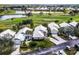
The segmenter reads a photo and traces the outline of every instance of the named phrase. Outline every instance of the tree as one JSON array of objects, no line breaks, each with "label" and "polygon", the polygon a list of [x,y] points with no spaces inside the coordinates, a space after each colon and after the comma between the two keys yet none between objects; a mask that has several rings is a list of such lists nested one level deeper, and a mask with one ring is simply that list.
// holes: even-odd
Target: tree
[{"label": "tree", "polygon": [[41,24],[46,27],[48,27],[48,24],[46,23]]},{"label": "tree", "polygon": [[19,22],[17,25],[16,23],[16,27],[18,31],[20,28]]},{"label": "tree", "polygon": [[67,47],[66,46],[65,51],[69,51],[69,48]]},{"label": "tree", "polygon": [[74,26],[74,32],[75,36],[79,37],[79,22],[76,26],[75,28]]},{"label": "tree", "polygon": [[62,28],[61,33],[62,33],[69,36],[70,35],[72,35],[73,37],[74,33],[74,27],[70,26],[66,27],[64,27]]},{"label": "tree", "polygon": [[63,27],[59,28],[59,32],[58,35],[63,37],[68,40],[69,40],[69,35],[74,36],[75,35],[74,31],[74,27],[69,26],[67,27]]},{"label": "tree", "polygon": [[13,30],[17,30],[16,25],[13,25],[12,28]]},{"label": "tree", "polygon": [[79,28],[78,23],[77,25],[74,29],[75,36],[79,37]]},{"label": "tree", "polygon": [[48,7],[49,11],[48,15],[51,15],[51,7]]},{"label": "tree", "polygon": [[76,48],[77,51],[79,51],[79,49],[78,45],[75,45],[74,48]]},{"label": "tree", "polygon": [[1,32],[5,29],[0,29],[0,33]]},{"label": "tree", "polygon": [[31,28],[35,27],[34,26],[34,23],[33,22],[30,24]]},{"label": "tree", "polygon": [[63,10],[64,14],[67,14],[68,12],[67,8],[64,8]]},{"label": "tree", "polygon": [[74,15],[78,14],[78,10],[77,10],[72,11],[76,14]]},{"label": "tree", "polygon": [[26,15],[29,17],[32,16],[32,12],[30,12]]},{"label": "tree", "polygon": [[24,11],[27,16],[26,10],[28,9],[24,6],[24,5],[21,7],[22,11]]},{"label": "tree", "polygon": [[72,11],[71,11],[68,13],[72,16],[75,16],[75,13]]},{"label": "tree", "polygon": [[68,14],[72,16],[73,15],[74,15],[73,11],[70,9],[64,8],[63,10],[64,14]]},{"label": "tree", "polygon": [[13,46],[14,44],[11,39],[8,39],[4,37],[2,38],[0,38],[0,55],[4,55],[11,54],[11,53],[13,50]]},{"label": "tree", "polygon": [[71,18],[66,22],[68,23],[72,22],[73,18]]},{"label": "tree", "polygon": [[53,21],[56,23],[57,23],[60,21],[58,20]]},{"label": "tree", "polygon": [[28,30],[27,29],[26,34],[32,34],[33,32]]},{"label": "tree", "polygon": [[55,14],[55,12],[57,7],[56,6],[52,6],[55,8],[53,10]]}]

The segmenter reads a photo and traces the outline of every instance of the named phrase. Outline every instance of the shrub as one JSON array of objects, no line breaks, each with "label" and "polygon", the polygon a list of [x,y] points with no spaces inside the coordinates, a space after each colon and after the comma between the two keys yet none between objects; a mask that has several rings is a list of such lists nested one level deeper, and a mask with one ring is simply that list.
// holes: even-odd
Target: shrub
[{"label": "shrub", "polygon": [[34,48],[38,45],[37,44],[36,42],[30,42],[29,45],[29,47]]}]

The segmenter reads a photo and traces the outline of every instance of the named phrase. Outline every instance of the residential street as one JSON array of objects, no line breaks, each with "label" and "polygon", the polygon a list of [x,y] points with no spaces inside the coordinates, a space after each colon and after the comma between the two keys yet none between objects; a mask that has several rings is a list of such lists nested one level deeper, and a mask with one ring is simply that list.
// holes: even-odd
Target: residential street
[{"label": "residential street", "polygon": [[50,52],[54,52],[64,49],[68,46],[72,47],[76,44],[79,44],[79,39],[74,39],[76,40],[71,40],[67,42],[60,44],[50,48],[38,51],[30,53],[27,54],[32,55],[45,55],[45,54]]}]

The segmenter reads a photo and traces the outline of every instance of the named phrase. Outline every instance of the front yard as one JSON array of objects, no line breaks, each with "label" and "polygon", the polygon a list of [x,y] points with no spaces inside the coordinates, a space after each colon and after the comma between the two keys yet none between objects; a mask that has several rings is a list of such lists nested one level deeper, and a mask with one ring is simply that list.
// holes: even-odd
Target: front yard
[{"label": "front yard", "polygon": [[21,45],[20,49],[21,53],[23,51],[28,51],[26,52],[30,51],[34,51],[39,49],[50,48],[51,46],[55,46],[56,45],[47,39],[44,40],[36,41],[30,41],[28,44],[28,45],[24,43]]}]

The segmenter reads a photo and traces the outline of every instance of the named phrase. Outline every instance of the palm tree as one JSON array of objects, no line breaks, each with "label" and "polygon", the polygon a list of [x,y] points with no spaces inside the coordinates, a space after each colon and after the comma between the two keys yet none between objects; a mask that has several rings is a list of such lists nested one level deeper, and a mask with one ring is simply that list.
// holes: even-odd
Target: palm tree
[{"label": "palm tree", "polygon": [[22,8],[22,12],[23,10],[27,16],[26,9],[27,11],[27,9],[23,4]]},{"label": "palm tree", "polygon": [[51,7],[49,5],[48,10],[49,8],[49,13],[47,14],[51,15]]}]

